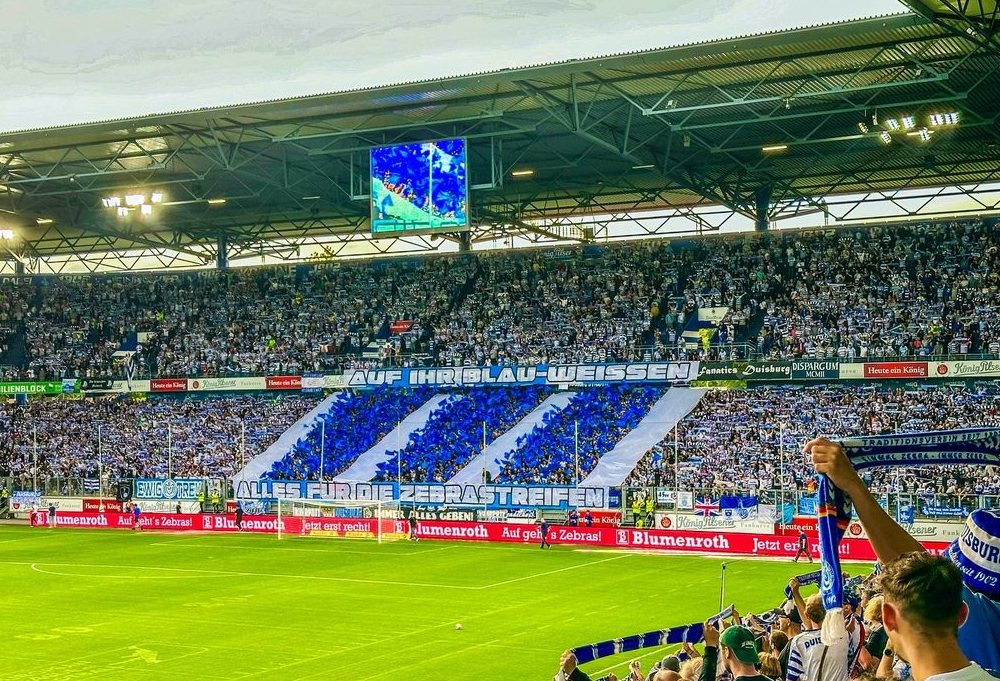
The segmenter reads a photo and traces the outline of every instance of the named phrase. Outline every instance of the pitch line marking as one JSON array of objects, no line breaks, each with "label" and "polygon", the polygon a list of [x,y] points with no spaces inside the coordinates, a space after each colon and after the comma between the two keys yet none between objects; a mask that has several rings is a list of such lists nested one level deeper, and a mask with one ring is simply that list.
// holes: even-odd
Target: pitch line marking
[{"label": "pitch line marking", "polygon": [[[87,578],[87,577],[109,579],[138,579],[155,580],[178,579],[187,579],[196,578],[196,575],[156,576],[134,575],[83,574],[68,572],[62,572],[46,570],[38,567],[39,563],[31,563],[31,570],[43,574],[58,576],[78,577]],[[136,566],[128,569],[147,569]],[[50,565],[45,562],[40,565]],[[211,575],[214,576],[228,576],[226,575]],[[165,570],[170,568],[160,568]],[[76,566],[83,567],[81,564]]]},{"label": "pitch line marking", "polygon": [[[454,619],[440,624],[432,625],[419,629],[385,637],[372,642],[354,646],[345,649],[305,660],[297,660],[280,666],[281,670],[288,667],[304,664],[320,659],[335,657],[344,653],[370,647],[376,645],[383,645],[391,641],[421,634],[435,629],[453,626]],[[490,617],[506,611],[522,607],[519,603],[505,606],[494,610],[476,614],[466,618],[466,622],[486,617]],[[391,656],[398,656],[398,652],[393,648],[384,653],[373,653],[368,660],[372,661]],[[536,606],[540,603],[561,598],[561,593],[541,598],[535,601]],[[268,672],[255,672],[238,677],[242,679],[257,676]],[[320,674],[310,674],[304,677],[297,677],[297,681],[302,681]],[[408,649],[415,647],[420,647],[424,644],[418,644]],[[329,672],[321,672],[328,676]]]},{"label": "pitch line marking", "polygon": [[[215,544],[197,544],[181,543],[184,539],[171,542],[152,542],[150,546],[163,546],[175,548],[213,548],[239,550],[278,551],[325,553],[330,555],[347,553],[352,554],[374,556],[379,555],[373,551],[357,551],[340,549],[336,550],[301,548],[277,546],[250,546]],[[439,551],[450,550],[458,547],[449,546],[424,550],[388,554],[392,557],[406,557]]]},{"label": "pitch line marking", "polygon": [[614,561],[629,557],[632,554],[624,554],[622,555],[617,555],[613,557],[581,564],[573,565],[557,569],[516,578],[502,581],[474,588],[480,590],[487,589],[545,576],[555,574],[608,562]]},{"label": "pitch line marking", "polygon": [[317,581],[326,581],[391,585],[414,587],[423,587],[465,590],[479,590],[486,587],[472,586],[409,582],[385,580],[372,580],[324,576],[269,573],[259,573],[236,571],[223,571],[198,569],[127,565],[39,563],[33,563],[17,561],[0,561],[0,564],[28,566],[43,565],[51,567],[84,567],[114,569],[123,569],[179,572],[208,575],[294,579]]}]

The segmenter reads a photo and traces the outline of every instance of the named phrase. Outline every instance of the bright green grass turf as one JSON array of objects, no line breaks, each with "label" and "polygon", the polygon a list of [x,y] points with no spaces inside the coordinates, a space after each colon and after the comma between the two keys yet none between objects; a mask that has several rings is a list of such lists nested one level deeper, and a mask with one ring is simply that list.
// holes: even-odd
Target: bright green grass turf
[{"label": "bright green grass turf", "polygon": [[[567,647],[697,621],[719,610],[720,559],[523,546],[422,541],[386,543],[324,539],[277,539],[260,535],[178,535],[113,531],[32,529],[0,526],[0,608],[6,628],[0,648],[5,681],[68,681],[83,679],[126,681],[255,679],[368,681],[396,679],[462,681],[548,679],[557,670],[559,654]],[[783,562],[731,560],[727,569],[726,598],[745,612],[775,607],[788,578],[811,567]],[[665,651],[654,649],[593,662],[583,668],[596,677],[612,666],[620,677],[630,657],[642,657],[644,670]]]}]

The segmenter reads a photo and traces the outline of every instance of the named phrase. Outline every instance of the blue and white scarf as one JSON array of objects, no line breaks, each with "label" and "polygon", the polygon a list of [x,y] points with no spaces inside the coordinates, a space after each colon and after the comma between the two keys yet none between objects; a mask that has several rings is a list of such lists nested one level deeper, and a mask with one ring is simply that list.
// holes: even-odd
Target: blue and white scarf
[{"label": "blue and white scarf", "polygon": [[[959,430],[848,438],[839,442],[856,470],[881,467],[935,465],[1000,465],[1000,428],[972,428]],[[826,475],[821,475],[819,482],[818,525],[822,566],[821,593],[827,614],[822,627],[822,642],[831,645],[846,638],[846,631],[842,610],[844,586],[839,557],[838,547],[852,517],[853,507],[843,491],[835,487]]]},{"label": "blue and white scarf", "polygon": [[[821,580],[822,571],[815,571],[813,572],[800,575],[795,577],[800,586],[819,583]],[[784,593],[787,600],[791,600],[793,597],[791,586],[785,586]]]},{"label": "blue and white scarf", "polygon": [[[703,638],[703,622],[661,630],[648,632],[576,647],[570,650],[576,656],[577,664],[583,664],[601,658],[628,652],[632,652],[643,648],[685,643],[696,643]],[[732,616],[734,607],[731,605],[723,611],[709,618],[708,621],[716,626],[722,620]]]},{"label": "blue and white scarf", "polygon": [[687,642],[695,643],[701,640],[703,633],[703,623],[699,623],[643,633],[581,646],[571,649],[572,653],[576,656],[577,664],[583,664],[597,659],[650,647],[654,647]]}]

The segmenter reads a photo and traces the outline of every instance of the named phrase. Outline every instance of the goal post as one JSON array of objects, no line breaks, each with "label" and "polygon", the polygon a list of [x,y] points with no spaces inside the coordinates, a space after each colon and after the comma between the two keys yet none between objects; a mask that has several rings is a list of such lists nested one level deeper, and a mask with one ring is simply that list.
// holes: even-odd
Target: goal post
[{"label": "goal post", "polygon": [[289,536],[301,536],[374,540],[380,543],[407,537],[398,502],[318,499],[292,499],[278,498],[277,503],[277,535],[279,539]]}]

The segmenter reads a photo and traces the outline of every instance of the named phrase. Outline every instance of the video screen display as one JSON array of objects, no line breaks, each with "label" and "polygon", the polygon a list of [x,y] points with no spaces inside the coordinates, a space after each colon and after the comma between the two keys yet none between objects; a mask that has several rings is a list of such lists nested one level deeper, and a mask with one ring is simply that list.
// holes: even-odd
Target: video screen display
[{"label": "video screen display", "polygon": [[370,157],[371,179],[371,221],[373,234],[387,234],[425,230],[452,230],[469,228],[468,209],[468,188],[466,139],[452,139],[428,143],[410,144],[373,148]]}]

